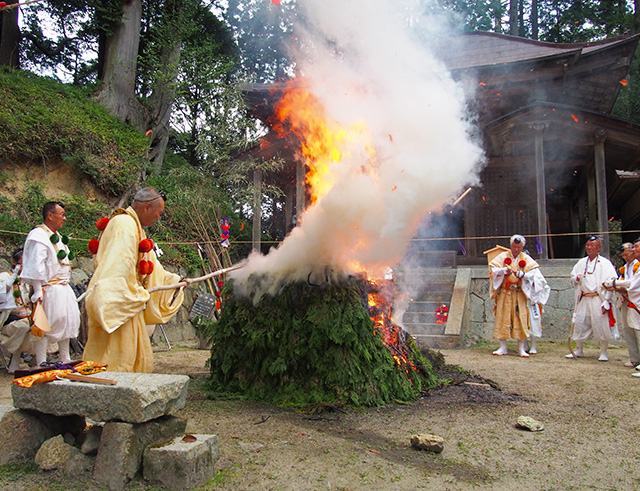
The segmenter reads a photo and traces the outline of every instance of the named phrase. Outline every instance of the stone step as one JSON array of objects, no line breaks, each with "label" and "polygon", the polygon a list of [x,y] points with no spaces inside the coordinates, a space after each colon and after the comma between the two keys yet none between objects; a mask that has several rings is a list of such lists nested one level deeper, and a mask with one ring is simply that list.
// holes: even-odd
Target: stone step
[{"label": "stone step", "polygon": [[449,302],[427,301],[415,301],[408,304],[405,314],[406,313],[435,313],[435,309],[444,303],[447,307],[451,307],[450,306]]},{"label": "stone step", "polygon": [[451,349],[459,347],[460,341],[460,336],[456,335],[419,335],[414,337],[419,347],[424,347],[434,349]]},{"label": "stone step", "polygon": [[413,302],[433,302],[449,304],[452,296],[452,290],[448,291],[438,291],[434,292],[432,291],[428,291],[420,295],[413,298]]},{"label": "stone step", "polygon": [[177,437],[164,446],[153,446],[146,449],[143,462],[143,475],[145,480],[160,484],[163,488],[173,491],[180,491],[188,489],[193,489],[204,484],[215,475],[215,464],[219,457],[218,437],[214,435],[202,434],[190,434],[183,437]]},{"label": "stone step", "polygon": [[431,311],[432,312],[405,312],[402,318],[403,323],[407,324],[436,323],[436,316],[435,312]]},{"label": "stone step", "polygon": [[443,335],[445,331],[446,324],[426,323],[403,323],[404,328],[412,335],[416,336],[433,335]]}]

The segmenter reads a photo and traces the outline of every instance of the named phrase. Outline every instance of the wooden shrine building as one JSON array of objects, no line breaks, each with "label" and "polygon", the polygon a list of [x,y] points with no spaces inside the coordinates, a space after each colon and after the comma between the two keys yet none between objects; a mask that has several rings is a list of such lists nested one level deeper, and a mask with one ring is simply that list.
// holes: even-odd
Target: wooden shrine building
[{"label": "wooden shrine building", "polygon": [[[465,197],[454,215],[458,221],[458,230],[465,238],[460,247],[470,259],[481,257],[482,251],[506,240],[471,238],[505,236],[520,233],[534,241],[528,251],[538,258],[581,256],[583,237],[563,234],[609,230],[609,222],[618,221],[623,230],[640,229],[640,127],[611,115],[618,93],[627,85],[627,75],[639,39],[638,35],[580,44],[554,44],[494,33],[476,32],[461,35],[447,41],[442,57],[456,80],[477,88],[469,109],[476,111],[488,162],[481,174],[481,183]],[[299,163],[277,176],[277,183],[285,193],[283,226],[286,233],[296,209],[304,208],[304,167]],[[268,124],[272,108],[283,85],[246,85],[245,98],[253,113]],[[278,154],[291,160],[293,149],[286,143],[268,135],[254,156],[266,158]],[[605,234],[604,252],[608,250],[609,236]],[[259,212],[256,225],[260,231]]]}]

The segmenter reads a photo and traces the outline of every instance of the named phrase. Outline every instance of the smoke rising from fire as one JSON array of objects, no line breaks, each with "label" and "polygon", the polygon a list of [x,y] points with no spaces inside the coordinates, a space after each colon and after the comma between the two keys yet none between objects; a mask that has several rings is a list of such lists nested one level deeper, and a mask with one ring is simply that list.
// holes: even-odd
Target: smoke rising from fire
[{"label": "smoke rising from fire", "polygon": [[[329,269],[339,272],[367,271],[373,277],[380,276],[385,268],[394,265],[403,257],[408,244],[427,212],[439,209],[467,185],[477,182],[476,171],[483,157],[480,147],[472,138],[471,116],[466,111],[463,90],[451,77],[442,62],[414,36],[402,12],[402,1],[374,0],[298,0],[304,24],[297,27],[297,34],[305,48],[294,56],[304,88],[319,102],[321,109],[311,116],[321,117],[331,131],[342,136],[329,142],[334,146],[320,163],[321,189],[316,190],[317,200],[304,211],[301,224],[294,229],[280,246],[266,255],[252,254],[245,267],[233,274],[238,291],[260,298],[264,293],[275,294],[284,282],[307,279],[310,273],[321,273]],[[258,292],[248,277],[267,272],[272,281]],[[307,143],[316,144],[312,139],[327,137],[309,133]]]}]

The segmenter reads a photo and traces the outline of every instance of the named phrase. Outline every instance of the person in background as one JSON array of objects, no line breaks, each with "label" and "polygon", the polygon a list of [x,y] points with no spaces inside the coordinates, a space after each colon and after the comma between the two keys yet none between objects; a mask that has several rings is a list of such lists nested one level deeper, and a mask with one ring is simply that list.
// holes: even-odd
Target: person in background
[{"label": "person in background", "polygon": [[[640,333],[640,324],[636,330],[630,326],[629,321],[630,312],[638,308],[628,297],[628,292],[624,289],[618,289],[615,302],[619,313],[618,318],[618,324],[621,328],[622,333],[628,348],[629,359],[623,365],[627,367],[635,367],[640,365],[640,356],[639,337],[636,333]],[[628,242],[621,245],[620,254],[625,263],[618,270],[618,281],[629,281],[634,277],[640,267],[640,263],[637,258],[634,244]],[[640,254],[640,242],[638,248]]]},{"label": "person in background", "polygon": [[507,354],[507,340],[515,338],[518,342],[518,354],[522,357],[529,357],[525,347],[526,340],[530,338],[530,353],[537,353],[535,337],[541,337],[541,308],[546,302],[549,296],[550,289],[536,261],[523,251],[526,242],[524,236],[516,234],[510,238],[510,249],[499,254],[490,262],[490,277],[491,295],[494,300],[495,318],[494,336],[499,342],[499,348],[492,353],[499,356]]},{"label": "person in background", "polygon": [[579,260],[572,270],[570,276],[571,282],[575,289],[575,304],[573,316],[573,331],[572,338],[576,343],[576,350],[566,355],[567,358],[584,357],[583,343],[591,336],[600,344],[600,353],[598,360],[604,362],[608,361],[608,344],[614,337],[612,329],[615,325],[611,303],[612,291],[606,289],[604,283],[617,277],[615,267],[608,259],[600,255],[601,247],[601,238],[596,236],[589,236],[585,244],[585,249],[587,256]]}]

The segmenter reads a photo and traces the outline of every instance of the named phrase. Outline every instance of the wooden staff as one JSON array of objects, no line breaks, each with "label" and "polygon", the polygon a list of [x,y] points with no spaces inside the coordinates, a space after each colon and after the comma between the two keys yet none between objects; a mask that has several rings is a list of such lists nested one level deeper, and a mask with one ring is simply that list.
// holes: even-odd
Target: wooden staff
[{"label": "wooden staff", "polygon": [[[164,285],[148,289],[150,294],[151,293],[158,291],[177,289],[183,288],[191,284],[206,280],[213,277],[218,276],[242,268],[245,264],[238,264],[230,267],[221,269],[199,277],[193,278],[186,278],[182,281],[178,283],[169,285]],[[75,299],[79,303],[84,299],[90,290],[88,290]]]},{"label": "wooden staff", "polygon": [[193,283],[204,281],[210,278],[217,276],[242,268],[245,264],[240,264],[229,267],[221,269],[205,275],[195,278],[186,278],[182,281],[178,283],[170,285],[163,285],[149,289],[149,293],[154,293],[152,292],[183,288]]}]

